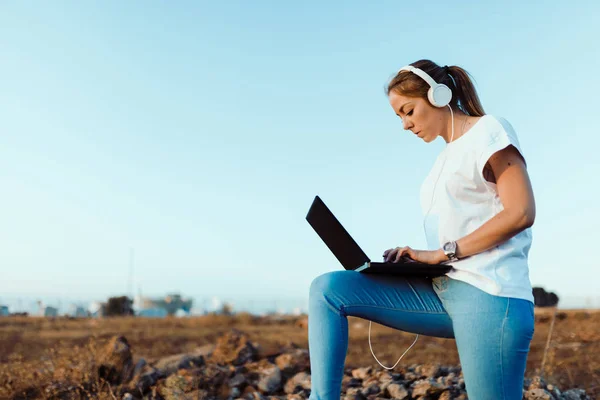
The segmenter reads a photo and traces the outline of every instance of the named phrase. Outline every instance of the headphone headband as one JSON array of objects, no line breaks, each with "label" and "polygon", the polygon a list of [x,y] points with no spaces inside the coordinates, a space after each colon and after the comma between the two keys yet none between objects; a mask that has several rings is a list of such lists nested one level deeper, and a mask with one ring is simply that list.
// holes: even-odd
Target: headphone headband
[{"label": "headphone headband", "polygon": [[411,65],[406,66],[401,68],[398,72],[406,71],[411,72],[417,75],[423,79],[431,87],[428,91],[428,98],[431,104],[437,107],[443,107],[449,105],[452,98],[452,91],[444,84],[439,84],[434,80],[424,71],[418,68]]},{"label": "headphone headband", "polygon": [[426,72],[418,68],[409,65],[406,66],[400,69],[400,71],[406,71],[411,72],[417,75],[427,82],[431,88],[437,85],[437,83]]}]

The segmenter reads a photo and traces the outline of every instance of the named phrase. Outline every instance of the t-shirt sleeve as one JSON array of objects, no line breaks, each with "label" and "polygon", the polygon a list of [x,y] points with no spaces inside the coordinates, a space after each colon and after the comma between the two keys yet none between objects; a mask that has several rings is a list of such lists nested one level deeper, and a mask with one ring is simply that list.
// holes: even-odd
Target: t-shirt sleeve
[{"label": "t-shirt sleeve", "polygon": [[490,157],[497,152],[506,148],[512,144],[517,150],[525,162],[525,158],[515,131],[508,121],[502,118],[497,118],[497,123],[493,124],[492,128],[487,130],[487,134],[481,144],[477,160],[478,165],[477,165],[479,174],[483,177],[483,170]]}]

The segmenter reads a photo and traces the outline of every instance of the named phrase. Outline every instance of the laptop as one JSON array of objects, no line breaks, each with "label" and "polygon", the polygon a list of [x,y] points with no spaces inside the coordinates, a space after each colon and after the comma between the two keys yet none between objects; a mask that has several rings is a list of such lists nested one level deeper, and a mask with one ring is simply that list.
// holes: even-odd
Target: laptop
[{"label": "laptop", "polygon": [[444,275],[452,269],[452,265],[444,264],[427,264],[413,260],[406,256],[396,263],[390,262],[372,262],[320,198],[316,196],[305,218],[346,270],[352,270],[367,274],[377,274],[403,276],[414,276],[431,278]]}]

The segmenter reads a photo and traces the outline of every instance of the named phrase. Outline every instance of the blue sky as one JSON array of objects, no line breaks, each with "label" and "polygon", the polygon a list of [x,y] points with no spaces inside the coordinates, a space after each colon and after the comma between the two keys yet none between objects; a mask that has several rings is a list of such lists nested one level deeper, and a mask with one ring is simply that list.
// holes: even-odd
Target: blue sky
[{"label": "blue sky", "polygon": [[421,183],[444,144],[441,139],[428,145],[404,130],[386,101],[383,86],[400,67],[421,58],[464,67],[473,75],[486,113],[505,117],[516,129],[527,160],[538,208],[530,260],[531,281],[563,296],[598,296],[600,208],[597,175],[600,171],[598,113],[600,54],[597,50],[599,4],[591,1],[572,4],[561,2],[377,2],[140,2],[0,2],[0,180],[2,187],[0,214],[0,299],[5,296],[64,296],[91,299],[127,292],[130,248],[135,249],[135,288],[151,296],[179,290],[185,296],[217,296],[239,300],[305,299],[314,276],[342,268],[304,219],[315,193],[320,195],[371,258],[378,259],[384,249],[398,245],[425,248],[418,194]]}]

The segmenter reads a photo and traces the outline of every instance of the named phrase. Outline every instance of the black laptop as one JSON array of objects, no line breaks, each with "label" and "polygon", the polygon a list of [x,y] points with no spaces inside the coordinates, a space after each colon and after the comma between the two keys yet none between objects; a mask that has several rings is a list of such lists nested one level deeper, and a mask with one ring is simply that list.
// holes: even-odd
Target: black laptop
[{"label": "black laptop", "polygon": [[452,269],[452,265],[444,264],[428,264],[415,261],[406,256],[396,263],[388,262],[372,262],[320,198],[316,196],[308,212],[306,218],[309,223],[346,270],[351,270],[368,274],[381,274],[407,276],[434,277],[444,275]]}]

